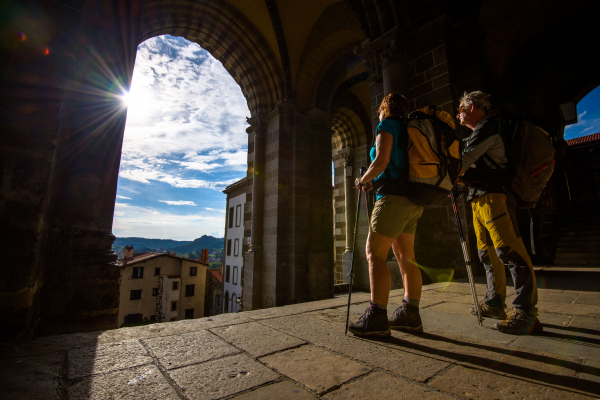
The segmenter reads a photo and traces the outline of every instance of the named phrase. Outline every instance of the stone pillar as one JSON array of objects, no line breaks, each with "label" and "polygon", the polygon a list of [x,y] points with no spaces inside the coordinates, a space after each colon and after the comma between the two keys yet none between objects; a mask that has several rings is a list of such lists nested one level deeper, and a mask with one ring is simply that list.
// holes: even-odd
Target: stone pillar
[{"label": "stone pillar", "polygon": [[403,57],[401,50],[393,41],[388,47],[384,48],[381,55],[382,59],[383,96],[385,96],[392,92],[396,92],[408,97],[407,68],[406,57]]},{"label": "stone pillar", "polygon": [[353,246],[353,236],[354,228],[355,210],[353,198],[354,186],[352,159],[352,148],[346,148],[337,152],[344,158],[344,173],[345,175],[344,180],[345,198],[346,244],[345,253],[352,252]]},{"label": "stone pillar", "polygon": [[334,271],[334,259],[330,241],[333,225],[332,210],[331,206],[332,196],[330,178],[331,148],[331,139],[332,133],[330,115],[321,110],[316,108],[309,111],[310,147],[311,158],[310,167],[311,184],[310,189],[310,232],[308,270],[308,300],[313,301],[333,297]]},{"label": "stone pillar", "polygon": [[42,335],[117,328],[120,270],[116,263],[117,255],[110,249],[115,237],[111,233],[126,112],[121,100],[122,91],[129,87],[137,48],[144,1],[136,0],[124,4],[116,0],[87,2],[84,11],[83,29],[79,39],[80,49],[71,53],[76,55],[72,76],[63,105],[53,169],[50,176],[50,194],[44,219],[45,228],[42,234],[42,268],[44,279],[41,290],[39,314],[31,316],[30,328]]},{"label": "stone pillar", "polygon": [[252,207],[250,247],[244,258],[243,304],[244,310],[251,310],[261,308],[262,304],[262,275],[263,253],[263,233],[265,180],[266,176],[265,171],[265,145],[267,126],[266,116],[262,114],[258,114],[249,119],[248,122],[251,126],[246,131],[253,136],[254,153],[253,167],[251,171],[252,177]]}]

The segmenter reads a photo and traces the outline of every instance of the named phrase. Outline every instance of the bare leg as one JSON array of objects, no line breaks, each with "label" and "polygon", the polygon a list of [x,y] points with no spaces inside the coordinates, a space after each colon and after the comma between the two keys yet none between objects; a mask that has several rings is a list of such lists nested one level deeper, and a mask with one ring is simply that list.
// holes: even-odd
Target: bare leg
[{"label": "bare leg", "polygon": [[404,297],[416,300],[420,300],[422,287],[422,278],[420,270],[416,263],[415,258],[414,248],[415,234],[403,233],[392,242],[392,247],[400,269],[405,290]]},{"label": "bare leg", "polygon": [[366,254],[369,266],[369,271],[371,295],[371,301],[380,305],[387,306],[391,284],[391,279],[386,260],[389,249],[394,240],[378,233],[370,231],[367,239]]}]

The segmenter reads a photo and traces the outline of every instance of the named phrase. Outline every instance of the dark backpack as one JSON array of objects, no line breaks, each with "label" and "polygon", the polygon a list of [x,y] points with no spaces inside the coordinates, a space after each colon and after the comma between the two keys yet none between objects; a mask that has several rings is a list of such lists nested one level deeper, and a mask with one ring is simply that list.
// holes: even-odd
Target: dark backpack
[{"label": "dark backpack", "polygon": [[[550,129],[545,128],[546,122],[532,115],[525,114],[517,117],[509,114],[501,114],[498,119],[508,126],[507,134],[503,138],[508,160],[508,172],[507,176],[508,184],[512,192],[516,196],[518,208],[533,208],[539,200],[544,189],[554,170],[555,161],[554,156],[555,152],[554,143],[555,138],[549,133]],[[488,155],[484,155],[496,168],[500,168]]]},{"label": "dark backpack", "polygon": [[423,205],[441,204],[447,197],[460,171],[460,155],[458,138],[454,129],[454,123],[451,116],[446,112],[436,110],[436,106],[428,106],[412,113],[406,119],[394,117],[390,118],[402,123],[402,131],[408,133],[402,137],[398,145],[408,153],[409,171],[401,175],[398,179],[392,178],[388,170],[384,172],[385,176],[377,180],[374,187],[375,193],[406,196],[416,204]]}]

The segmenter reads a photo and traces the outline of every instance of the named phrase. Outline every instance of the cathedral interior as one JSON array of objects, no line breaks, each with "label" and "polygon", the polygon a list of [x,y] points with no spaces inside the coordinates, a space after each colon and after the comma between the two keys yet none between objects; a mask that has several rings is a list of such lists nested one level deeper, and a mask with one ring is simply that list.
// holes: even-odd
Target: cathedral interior
[{"label": "cathedral interior", "polygon": [[[559,106],[578,102],[600,84],[600,46],[597,29],[600,3],[578,0],[264,0],[8,0],[0,6],[1,117],[0,122],[0,212],[3,253],[0,285],[1,337],[27,337],[116,328],[119,294],[119,273],[114,252],[112,226],[126,114],[115,97],[130,84],[138,44],[151,37],[167,34],[192,40],[218,59],[241,87],[250,111],[248,134],[248,165],[245,214],[244,310],[250,310],[332,298],[335,284],[344,282],[350,264],[357,193],[352,184],[360,168],[368,165],[367,155],[378,120],[376,111],[386,93],[398,92],[407,96],[410,111],[433,104],[454,116],[463,91],[481,90],[492,94],[493,109],[535,113],[552,124],[554,137],[563,138],[565,123]],[[435,282],[435,271],[451,269],[457,278],[466,276],[450,200],[439,206],[426,208],[415,239],[417,259]],[[532,217],[549,227],[536,244],[541,263],[553,260],[551,222],[570,214],[574,206],[561,153],[557,152],[555,173]],[[367,225],[363,212],[358,231],[355,288],[368,290],[368,274],[364,253]],[[462,200],[459,208],[469,227],[468,209]],[[475,249],[473,234],[466,239]]]}]

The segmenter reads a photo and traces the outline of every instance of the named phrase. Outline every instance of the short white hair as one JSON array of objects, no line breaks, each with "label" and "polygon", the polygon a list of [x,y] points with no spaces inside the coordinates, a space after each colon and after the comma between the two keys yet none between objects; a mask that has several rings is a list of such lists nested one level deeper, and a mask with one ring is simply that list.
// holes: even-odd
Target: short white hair
[{"label": "short white hair", "polygon": [[469,93],[465,91],[464,94],[460,100],[460,104],[465,106],[474,105],[479,109],[483,110],[485,114],[488,114],[491,108],[491,103],[490,101],[491,95],[480,91],[474,91]]}]

